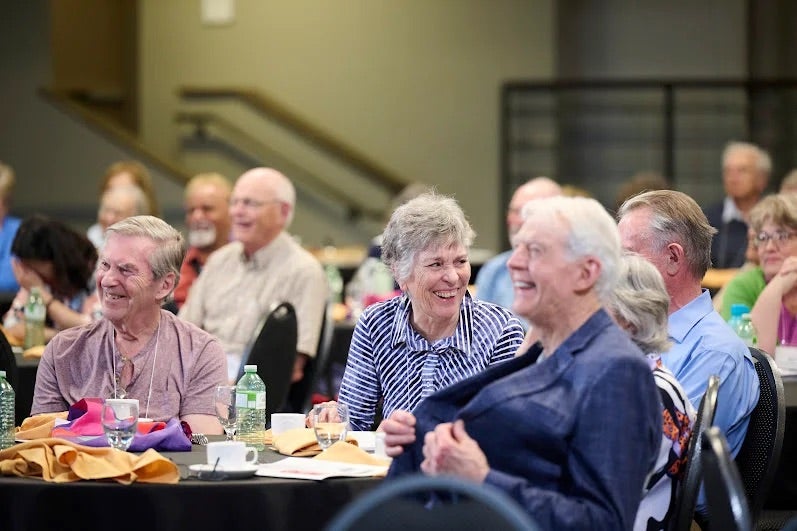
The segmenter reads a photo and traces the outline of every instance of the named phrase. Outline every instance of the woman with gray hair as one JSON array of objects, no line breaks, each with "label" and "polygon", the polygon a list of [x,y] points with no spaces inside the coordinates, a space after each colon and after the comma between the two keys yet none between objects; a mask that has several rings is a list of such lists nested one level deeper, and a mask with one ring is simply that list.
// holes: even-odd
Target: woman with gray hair
[{"label": "woman with gray hair", "polygon": [[773,355],[777,344],[797,345],[797,195],[787,193],[768,196],[759,202],[750,212],[751,233],[757,248],[760,266],[739,274],[729,282],[723,302],[723,311],[735,303],[745,304],[752,309],[750,313],[757,333],[757,347]]},{"label": "woman with gray hair", "polygon": [[608,301],[607,308],[618,325],[626,331],[634,342],[647,356],[662,401],[662,441],[656,462],[646,481],[643,497],[637,512],[634,526],[634,530],[668,530],[676,510],[677,488],[683,474],[688,444],[695,418],[695,412],[683,388],[673,374],[662,364],[660,353],[667,351],[670,346],[668,335],[668,319],[669,297],[660,274],[652,264],[637,254],[630,253],[623,256],[618,284]]},{"label": "woman with gray hair", "polygon": [[523,331],[519,321],[507,310],[496,305],[472,299],[467,290],[471,274],[468,251],[475,234],[455,199],[433,193],[426,193],[396,208],[384,232],[382,259],[391,271],[402,291],[402,295],[368,307],[361,316],[354,331],[339,397],[340,402],[348,405],[352,430],[371,430],[380,401],[385,419],[397,410],[411,411],[427,396],[438,390],[479,372],[491,364],[511,359],[523,339]]}]

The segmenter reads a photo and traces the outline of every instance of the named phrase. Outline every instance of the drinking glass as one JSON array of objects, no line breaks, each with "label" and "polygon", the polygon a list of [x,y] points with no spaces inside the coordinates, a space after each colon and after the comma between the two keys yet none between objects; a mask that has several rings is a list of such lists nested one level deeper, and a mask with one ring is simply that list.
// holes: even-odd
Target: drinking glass
[{"label": "drinking glass", "polygon": [[139,401],[136,399],[106,399],[103,404],[101,412],[101,422],[107,439],[110,446],[116,449],[126,451],[130,446],[136,433],[139,414]]},{"label": "drinking glass", "polygon": [[218,385],[215,391],[215,408],[217,417],[219,421],[224,429],[226,436],[226,440],[233,440],[236,429],[237,416],[236,401],[236,386],[224,385]]},{"label": "drinking glass", "polygon": [[313,426],[316,438],[320,446],[324,451],[337,441],[341,440],[345,440],[349,425],[349,415],[347,405],[338,403],[323,403],[315,406],[313,410]]}]

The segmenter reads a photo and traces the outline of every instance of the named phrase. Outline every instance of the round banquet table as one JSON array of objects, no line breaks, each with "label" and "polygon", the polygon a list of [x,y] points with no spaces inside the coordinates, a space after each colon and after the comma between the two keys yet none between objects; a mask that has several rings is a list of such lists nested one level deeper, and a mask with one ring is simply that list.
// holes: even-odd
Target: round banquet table
[{"label": "round banquet table", "polygon": [[[306,530],[321,529],[341,508],[360,494],[379,485],[381,478],[333,478],[317,481],[257,477],[235,480],[205,481],[189,477],[188,465],[206,462],[205,447],[194,445],[191,452],[164,452],[160,453],[177,464],[182,478],[178,484],[170,485],[136,483],[125,485],[110,481],[83,481],[61,484],[49,483],[40,479],[0,476],[0,529],[4,531],[73,530],[90,531],[221,530],[225,531],[246,530]],[[285,457],[269,449],[260,452],[259,463],[273,462]],[[223,437],[209,437],[217,441]]]}]

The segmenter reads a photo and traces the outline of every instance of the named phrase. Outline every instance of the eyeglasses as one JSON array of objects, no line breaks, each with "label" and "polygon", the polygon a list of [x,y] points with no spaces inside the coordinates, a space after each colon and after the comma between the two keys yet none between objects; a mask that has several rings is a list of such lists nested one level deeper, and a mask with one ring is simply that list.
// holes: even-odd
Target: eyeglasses
[{"label": "eyeglasses", "polygon": [[793,238],[797,237],[796,233],[785,231],[777,231],[772,233],[768,233],[763,231],[755,235],[754,239],[756,244],[759,246],[765,246],[771,240],[775,245],[779,245]]},{"label": "eyeglasses", "polygon": [[277,199],[262,201],[249,198],[234,198],[230,200],[229,205],[231,208],[239,205],[247,209],[257,209],[269,204],[280,203],[281,201]]}]

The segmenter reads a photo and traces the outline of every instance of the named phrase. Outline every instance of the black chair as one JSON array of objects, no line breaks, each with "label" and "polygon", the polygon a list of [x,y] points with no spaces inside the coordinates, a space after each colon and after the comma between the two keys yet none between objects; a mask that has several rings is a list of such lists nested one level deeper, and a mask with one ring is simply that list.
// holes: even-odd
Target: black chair
[{"label": "black chair", "polygon": [[291,386],[288,395],[285,412],[308,412],[312,406],[312,396],[326,365],[334,329],[331,314],[331,307],[328,303],[324,308],[318,344],[315,357],[308,360],[305,366],[303,378]]},{"label": "black chair", "polygon": [[14,389],[18,391],[19,381],[18,370],[15,356],[11,346],[4,334],[0,331],[0,370],[6,371],[6,380],[11,384]]},{"label": "black chair", "polygon": [[257,373],[266,385],[266,421],[270,422],[271,414],[280,411],[284,406],[291,383],[291,377],[296,356],[297,334],[297,322],[295,310],[292,304],[284,302],[273,308],[256,334],[255,338],[244,365],[257,365]]},{"label": "black chair", "polygon": [[717,405],[717,399],[719,387],[719,376],[713,375],[709,377],[706,391],[701,399],[696,418],[692,431],[687,449],[687,462],[678,492],[678,498],[676,512],[672,521],[671,531],[689,531],[694,517],[695,508],[702,480],[701,461],[702,448],[701,441],[702,435],[713,423]]},{"label": "black chair", "polygon": [[786,412],[784,391],[782,379],[773,359],[761,350],[751,347],[750,349],[760,384],[760,398],[751,415],[744,441],[735,459],[741,478],[753,522],[757,521],[762,509],[778,466],[783,445]]},{"label": "black chair", "polygon": [[703,478],[710,517],[710,526],[711,530],[732,531],[752,531],[752,520],[740,474],[730,455],[730,451],[726,440],[718,427],[710,427],[703,433],[701,441]]},{"label": "black chair", "polygon": [[[418,474],[387,482],[375,489],[364,494],[345,508],[326,527],[326,531],[345,531],[371,529],[383,531],[437,530],[488,529],[535,531],[540,528],[522,507],[506,494],[491,486],[471,483],[461,479],[448,477],[430,477]],[[431,506],[427,503],[433,495],[435,501]]]}]

